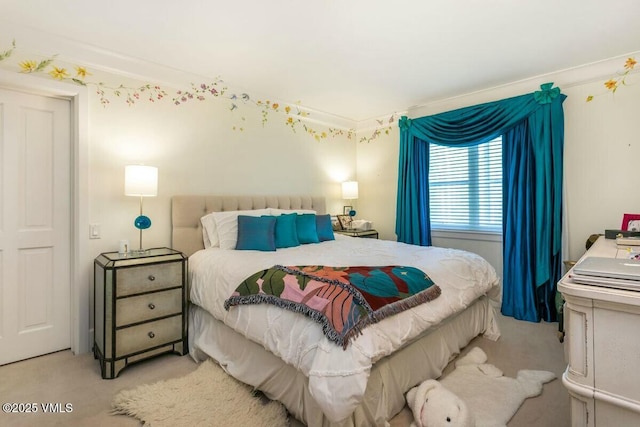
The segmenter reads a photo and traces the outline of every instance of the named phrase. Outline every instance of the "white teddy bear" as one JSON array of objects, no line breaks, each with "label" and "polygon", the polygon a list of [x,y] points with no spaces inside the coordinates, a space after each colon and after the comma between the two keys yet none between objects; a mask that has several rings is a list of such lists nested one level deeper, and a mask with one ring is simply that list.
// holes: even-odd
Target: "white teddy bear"
[{"label": "white teddy bear", "polygon": [[414,421],[410,427],[475,427],[475,421],[473,415],[463,401],[436,380],[427,380],[409,391],[406,396],[408,404],[414,415]]},{"label": "white teddy bear", "polygon": [[421,427],[438,427],[442,426],[453,427],[461,426],[494,427],[505,427],[525,399],[539,395],[542,391],[543,385],[557,377],[553,372],[534,370],[519,370],[516,378],[505,377],[500,369],[486,362],[488,356],[477,346],[455,362],[455,369],[439,380],[427,380],[410,390],[406,396],[408,405],[413,413],[415,422],[410,426]]}]

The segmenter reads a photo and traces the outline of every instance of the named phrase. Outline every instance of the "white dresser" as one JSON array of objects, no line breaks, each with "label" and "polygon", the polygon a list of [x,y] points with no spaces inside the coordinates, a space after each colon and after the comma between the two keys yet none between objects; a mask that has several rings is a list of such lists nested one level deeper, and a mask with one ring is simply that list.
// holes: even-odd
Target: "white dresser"
[{"label": "white dresser", "polygon": [[[640,426],[640,292],[573,283],[570,270],[559,282],[558,287],[565,300],[564,316],[566,332],[565,349],[568,366],[563,376],[563,383],[568,390],[571,398],[571,408],[572,426]],[[600,237],[584,256],[628,258],[628,249],[616,246],[615,240]]]}]

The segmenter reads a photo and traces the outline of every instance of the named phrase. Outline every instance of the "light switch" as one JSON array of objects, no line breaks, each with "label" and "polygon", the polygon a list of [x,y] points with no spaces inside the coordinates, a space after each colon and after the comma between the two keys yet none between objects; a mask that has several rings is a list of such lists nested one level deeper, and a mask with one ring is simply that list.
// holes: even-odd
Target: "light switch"
[{"label": "light switch", "polygon": [[90,239],[101,239],[100,224],[90,224]]}]

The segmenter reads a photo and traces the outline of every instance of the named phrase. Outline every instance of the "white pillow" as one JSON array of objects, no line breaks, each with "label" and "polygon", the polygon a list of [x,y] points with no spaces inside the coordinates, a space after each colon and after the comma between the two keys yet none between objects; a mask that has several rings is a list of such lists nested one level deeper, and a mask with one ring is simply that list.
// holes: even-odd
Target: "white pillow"
[{"label": "white pillow", "polygon": [[302,209],[293,209],[289,210],[272,208],[269,210],[271,211],[271,215],[278,216],[284,214],[289,214],[293,213],[302,214],[314,214],[318,213],[314,210]]},{"label": "white pillow", "polygon": [[240,215],[254,216],[271,215],[271,209],[258,209],[256,210],[235,211],[215,212],[211,214],[214,218],[217,230],[217,235],[219,247],[222,249],[236,249],[238,230],[238,224],[237,217]]},{"label": "white pillow", "polygon": [[200,219],[203,229],[203,240],[205,249],[211,247],[219,247],[219,241],[216,223],[212,212],[204,216]]}]

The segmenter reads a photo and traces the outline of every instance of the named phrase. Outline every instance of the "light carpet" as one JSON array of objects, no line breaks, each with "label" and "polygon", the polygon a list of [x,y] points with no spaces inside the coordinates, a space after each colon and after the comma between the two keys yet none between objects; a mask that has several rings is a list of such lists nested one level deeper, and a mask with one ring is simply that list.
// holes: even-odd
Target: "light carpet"
[{"label": "light carpet", "polygon": [[131,390],[123,390],[116,395],[112,403],[114,408],[112,413],[132,416],[140,420],[149,427],[180,426],[252,426],[277,427],[289,425],[287,413],[281,404],[253,394],[250,387],[235,380],[213,361],[207,360],[193,372],[183,377],[160,382],[150,385],[143,385]]},{"label": "light carpet", "polygon": [[506,426],[508,421],[512,418],[525,399],[541,394],[544,384],[556,378],[555,374],[551,372],[538,370],[519,370],[516,378],[503,376],[503,372],[492,364],[486,364],[487,356],[481,348],[475,347],[466,355],[455,362],[455,369],[438,381],[464,401],[475,418],[477,427],[491,427]]}]

